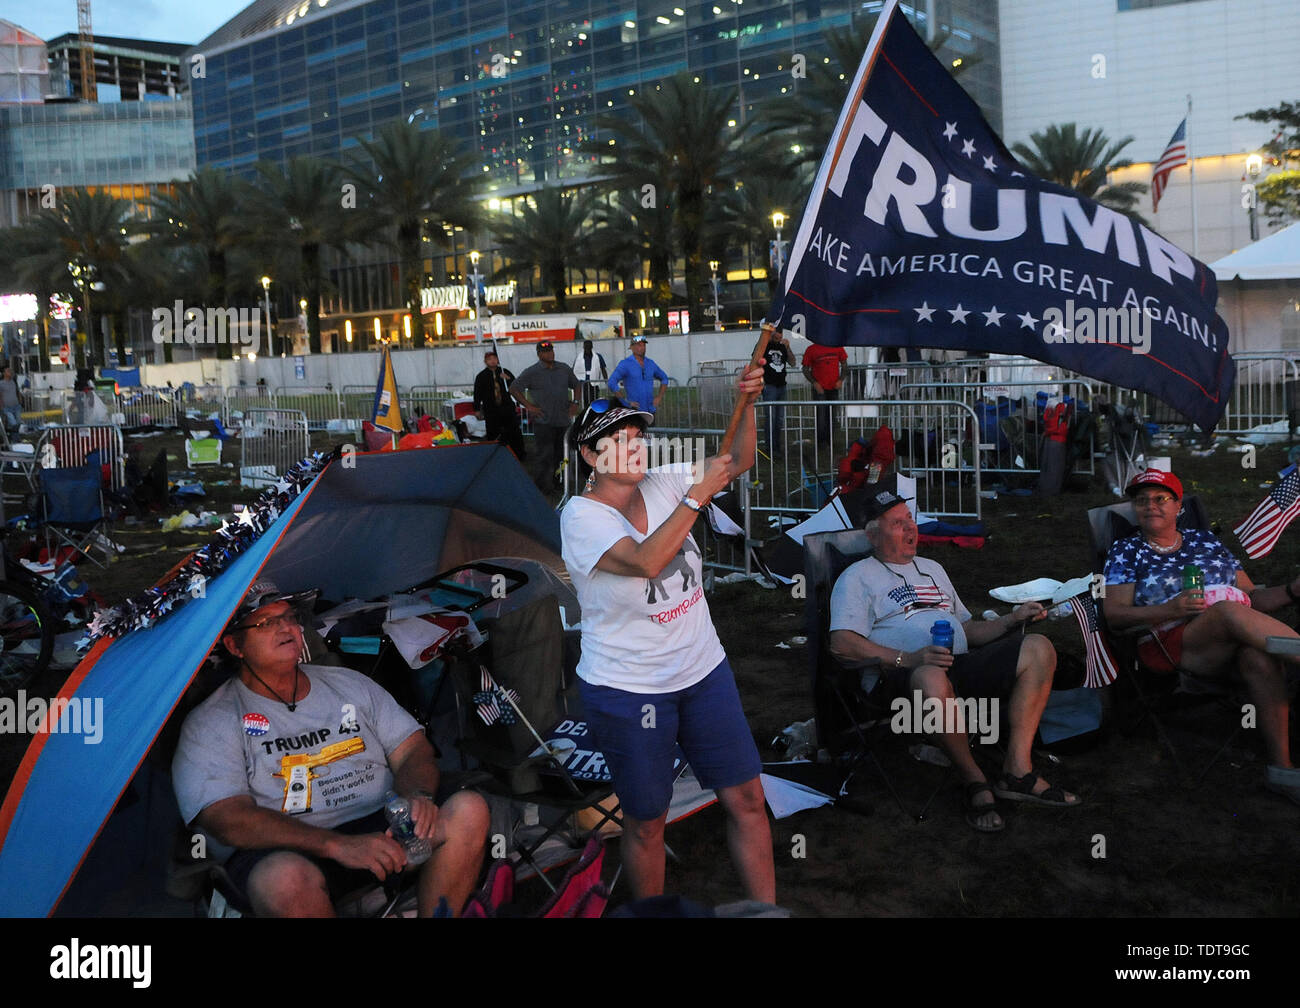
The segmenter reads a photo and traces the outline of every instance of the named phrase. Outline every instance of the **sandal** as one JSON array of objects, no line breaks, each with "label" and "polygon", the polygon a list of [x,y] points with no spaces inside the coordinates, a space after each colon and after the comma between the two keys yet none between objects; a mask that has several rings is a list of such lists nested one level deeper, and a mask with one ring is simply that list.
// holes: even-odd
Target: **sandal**
[{"label": "sandal", "polygon": [[1041,778],[1032,770],[1024,776],[1017,778],[1005,773],[1000,776],[993,788],[995,795],[999,798],[1012,801],[1032,803],[1055,807],[1074,807],[1082,804],[1082,799],[1075,795],[1073,801],[1067,800],[1065,791],[1060,786],[1050,786],[1041,792],[1035,793],[1034,788]]},{"label": "sandal", "polygon": [[[965,789],[964,813],[967,824],[977,831],[988,833],[998,832],[1004,829],[1005,823],[997,812],[996,801],[988,803],[978,803],[974,800],[979,794],[987,793],[995,797],[994,787],[986,781],[967,782]],[[996,820],[995,824],[981,824],[981,821],[991,812]]]}]

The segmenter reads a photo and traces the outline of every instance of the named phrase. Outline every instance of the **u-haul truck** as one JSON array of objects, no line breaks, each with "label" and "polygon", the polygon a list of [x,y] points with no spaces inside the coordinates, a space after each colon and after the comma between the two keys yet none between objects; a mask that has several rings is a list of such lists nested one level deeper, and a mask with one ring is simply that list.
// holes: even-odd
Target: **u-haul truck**
[{"label": "u-haul truck", "polygon": [[586,339],[621,339],[624,334],[624,319],[622,313],[617,311],[566,315],[494,315],[477,320],[458,320],[456,324],[457,341],[472,341],[476,339],[480,326],[483,340],[504,343],[569,342]]}]

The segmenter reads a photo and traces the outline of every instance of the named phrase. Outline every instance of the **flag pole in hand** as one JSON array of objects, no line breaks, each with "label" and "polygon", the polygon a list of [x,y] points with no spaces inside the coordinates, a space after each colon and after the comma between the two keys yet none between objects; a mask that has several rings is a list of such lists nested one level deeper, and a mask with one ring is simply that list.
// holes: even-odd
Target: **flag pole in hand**
[{"label": "flag pole in hand", "polygon": [[[726,454],[730,452],[732,443],[737,432],[744,410],[750,408],[757,397],[758,393],[740,396],[733,413],[730,422],[720,443],[718,454]],[[764,363],[766,351],[775,327],[765,322],[762,327],[760,337],[757,343],[747,370]]]}]

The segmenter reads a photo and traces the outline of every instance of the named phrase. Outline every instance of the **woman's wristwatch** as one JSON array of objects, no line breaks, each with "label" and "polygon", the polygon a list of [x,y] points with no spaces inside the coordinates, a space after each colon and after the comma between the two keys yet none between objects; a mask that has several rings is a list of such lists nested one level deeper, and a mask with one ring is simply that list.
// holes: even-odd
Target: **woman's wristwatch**
[{"label": "woman's wristwatch", "polygon": [[703,504],[687,494],[681,499],[681,503],[696,513],[701,513],[708,502],[707,499]]}]

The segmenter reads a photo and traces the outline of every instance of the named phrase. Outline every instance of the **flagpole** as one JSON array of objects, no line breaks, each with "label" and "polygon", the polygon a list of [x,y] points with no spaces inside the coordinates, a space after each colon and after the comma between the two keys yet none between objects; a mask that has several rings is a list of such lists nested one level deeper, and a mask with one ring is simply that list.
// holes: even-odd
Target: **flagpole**
[{"label": "flagpole", "polygon": [[1191,141],[1192,129],[1192,98],[1190,93],[1187,97],[1187,124],[1185,132],[1185,139],[1189,170],[1189,180],[1190,184],[1193,237],[1193,257],[1199,259],[1199,238],[1197,218],[1197,204],[1195,178],[1195,167]]},{"label": "flagpole", "polygon": [[[731,446],[745,410],[751,407],[758,397],[758,393],[740,396],[728,426],[720,443],[718,454],[730,453]],[[757,343],[747,370],[763,364],[771,336],[776,328],[770,323],[764,321],[758,343]]]}]

